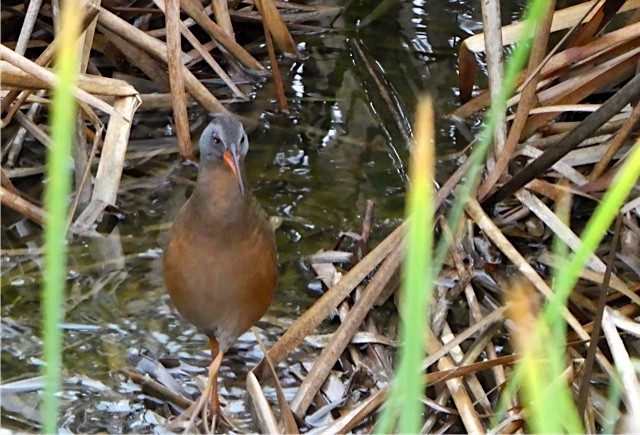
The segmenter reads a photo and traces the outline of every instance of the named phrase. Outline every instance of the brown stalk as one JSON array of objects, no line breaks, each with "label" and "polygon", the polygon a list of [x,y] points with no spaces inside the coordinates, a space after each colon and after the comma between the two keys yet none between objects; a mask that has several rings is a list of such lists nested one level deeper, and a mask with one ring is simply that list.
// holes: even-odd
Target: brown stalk
[{"label": "brown stalk", "polygon": [[[269,356],[275,365],[281,361],[319,325],[351,292],[361,281],[385,259],[390,252],[398,246],[404,236],[404,224],[402,224],[395,230],[368,255],[344,276],[340,282],[326,292],[311,308],[304,312],[294,325],[290,327],[280,339],[269,351]],[[268,374],[266,363],[261,362],[255,370],[263,380]]]},{"label": "brown stalk", "polygon": [[640,103],[636,103],[630,116],[619,131],[608,143],[609,147],[604,155],[597,163],[587,178],[591,181],[596,180],[599,176],[603,174],[605,170],[613,158],[618,152],[624,143],[640,121]]},{"label": "brown stalk", "polygon": [[[75,141],[74,139],[72,154],[74,162],[75,203],[84,206],[89,202],[91,194],[91,185],[83,181],[87,173],[90,169],[88,162],[89,158],[87,154],[87,138],[84,132],[84,128],[85,120],[83,111],[79,110],[76,116]],[[81,47],[80,57],[76,72],[78,73],[86,73],[94,40],[97,19],[94,18],[82,33],[78,42]],[[96,9],[100,0],[88,0],[87,3],[91,4]],[[89,108],[85,103],[84,108]],[[97,126],[101,124],[99,120]],[[93,112],[90,108],[89,111]]]},{"label": "brown stalk", "polygon": [[[21,92],[17,90],[15,91],[11,91],[4,97],[0,103],[0,108],[1,112],[7,111],[16,98],[20,95],[20,99],[13,108],[3,120],[3,125],[8,125],[13,115],[27,98],[30,93],[27,91],[21,93]],[[35,63],[41,66],[47,66],[51,61],[59,43],[59,38],[55,38],[51,43],[46,46],[44,50],[36,60]],[[84,5],[85,6],[80,13],[82,18],[80,29],[80,31],[84,31],[94,19],[98,12],[97,7]]]},{"label": "brown stalk", "polygon": [[[640,386],[634,366],[617,329],[615,321],[617,317],[616,312],[607,306],[603,314],[602,327],[607,343],[612,355],[620,380],[621,396],[631,416],[636,416],[640,415]],[[628,323],[634,323],[633,321]]]},{"label": "brown stalk", "polygon": [[218,24],[224,31],[229,37],[235,41],[235,36],[229,12],[228,4],[227,0],[212,0],[211,4],[216,20]]},{"label": "brown stalk", "polygon": [[[191,66],[196,61],[195,57],[197,53],[229,87],[233,91],[235,95],[244,100],[248,99],[247,98],[246,94],[241,91],[208,51],[212,49],[217,45],[215,41],[210,41],[211,47],[206,47],[202,45],[185,24],[181,21],[179,25],[181,33],[194,48],[195,52],[194,53],[190,52],[186,54],[195,59],[185,66]],[[164,0],[154,0],[154,2],[163,12],[165,9],[165,5]]]},{"label": "brown stalk", "polygon": [[[593,68],[586,68],[583,73],[562,82],[558,85],[539,93],[538,98],[541,105],[552,104],[573,104],[593,94],[606,86],[613,86],[633,73],[640,57],[640,48],[636,48],[629,51],[625,51],[618,57]],[[558,116],[552,113],[532,116],[528,119],[523,131],[522,137],[529,137],[539,128]],[[624,51],[624,46],[618,48]]]},{"label": "brown stalk", "polygon": [[[124,38],[150,54],[168,64],[167,49],[164,43],[149,36],[142,31],[131,25],[105,9],[101,7],[98,17],[98,22],[100,26],[106,28]],[[198,79],[185,67],[183,67],[183,72],[186,88],[190,95],[207,110],[211,112],[222,113],[228,112],[224,107]],[[183,61],[187,61],[186,57],[183,55]]]},{"label": "brown stalk", "polygon": [[[592,0],[555,11],[551,31],[551,33],[574,27],[584,21],[589,13],[600,0]],[[506,46],[517,42],[520,37],[523,24],[521,21],[513,24],[507,25],[502,28],[503,42]],[[485,51],[482,34],[478,34],[468,38],[464,41],[468,47],[472,52],[477,53]],[[618,12],[626,12],[640,7],[640,0],[627,0]]]},{"label": "brown stalk", "polygon": [[527,166],[517,174],[486,201],[486,206],[492,205],[512,195],[517,190],[533,179],[542,174],[581,142],[588,137],[627,104],[635,99],[640,93],[640,74],[637,75],[605,102],[599,109],[588,116],[580,125],[565,136],[552,148],[548,150],[540,157]]},{"label": "brown stalk", "polygon": [[[482,313],[481,307],[474,289],[469,281],[464,287],[464,291],[469,307],[471,315],[476,324],[480,322],[486,317]],[[451,244],[450,253],[455,265],[457,273],[461,277],[469,277],[470,273],[465,266],[457,244]],[[492,370],[494,375],[496,386],[506,382],[506,375],[502,365],[497,365]],[[487,356],[489,360],[494,360],[498,358],[493,342],[489,340],[486,347]],[[448,232],[450,239],[453,239],[450,229],[444,219],[441,219],[441,226],[445,232]]]},{"label": "brown stalk", "polygon": [[[621,280],[616,276],[614,274],[610,283],[610,288],[617,291],[608,298],[607,302],[612,302],[613,298],[617,299],[623,295],[627,296],[632,294],[632,300],[637,301],[638,296],[634,293],[638,290],[631,289]],[[554,268],[561,268],[567,266],[567,260],[559,258],[547,251],[543,251],[540,255],[538,259],[539,262]],[[595,284],[601,284],[604,278],[604,273],[596,272],[589,269],[584,269],[579,274],[580,278],[591,282]]]},{"label": "brown stalk", "polygon": [[[538,87],[537,99],[540,107],[551,105],[563,105],[575,104],[605,86],[608,79],[609,85],[614,85],[617,81],[626,77],[634,67],[636,58],[640,51],[637,47],[628,43],[594,57],[576,63],[576,67],[571,72],[571,76],[567,78],[561,75],[552,75],[539,82]],[[542,127],[550,128],[545,124],[558,115],[535,115],[530,117],[523,136],[528,137],[535,131]],[[521,94],[517,94],[507,101],[507,108],[520,103]],[[561,78],[565,79],[550,87],[549,85]]]},{"label": "brown stalk", "polygon": [[[534,286],[535,288],[547,298],[551,297],[553,292],[541,277],[508,240],[501,231],[500,231],[475,199],[470,198],[467,203],[465,209],[467,213],[494,244],[518,269]],[[562,314],[567,323],[576,333],[582,339],[587,339],[590,337],[583,328],[580,323],[568,309],[564,307]],[[613,368],[605,356],[598,352],[597,358],[604,371],[610,374],[613,373]]]},{"label": "brown stalk", "polygon": [[[616,310],[616,311],[622,315],[628,316],[632,317],[637,315],[640,311],[640,307],[634,303],[630,303]],[[593,331],[594,323],[593,321],[585,324],[584,327],[585,331],[589,332]],[[568,340],[572,340],[577,337],[575,332],[571,332],[568,336]],[[583,341],[588,342],[587,339]]]},{"label": "brown stalk", "polygon": [[600,7],[592,17],[580,30],[578,34],[568,47],[580,46],[585,44],[613,18],[626,1],[624,0],[607,0],[602,3]]},{"label": "brown stalk", "polygon": [[331,341],[316,361],[311,371],[301,384],[295,396],[291,402],[291,407],[294,414],[301,418],[309,407],[314,397],[337,360],[349,343],[390,278],[398,267],[403,257],[404,247],[401,242],[388,255],[386,259],[369,284],[363,295],[354,305],[346,318],[335,332]]},{"label": "brown stalk", "polygon": [[162,400],[168,401],[173,403],[184,409],[188,409],[194,402],[179,394],[177,394],[171,390],[147,375],[142,375],[126,368],[121,369],[132,381],[141,386],[143,391]]},{"label": "brown stalk", "polygon": [[80,233],[86,232],[108,205],[115,204],[120,184],[126,151],[130,133],[133,116],[140,104],[140,97],[137,95],[117,98],[114,103],[114,109],[123,116],[112,116],[109,121],[103,144],[101,157],[95,179],[94,189],[90,203],[70,228],[71,232]]},{"label": "brown stalk", "polygon": [[[48,87],[52,88],[57,82],[57,78],[54,73],[17,54],[0,43],[0,59],[4,60],[8,62],[21,70],[26,72],[31,75],[36,77],[46,83]],[[95,107],[110,115],[115,114],[113,107],[101,100],[77,87],[74,87],[73,91],[77,99]]]},{"label": "brown stalk", "polygon": [[[94,137],[92,146],[87,163],[85,166],[79,185],[78,191],[81,191],[83,187],[86,183],[89,178],[90,173],[94,158],[98,149],[99,144],[102,144],[102,140],[101,138],[104,127],[100,125]],[[71,224],[74,215],[75,215],[79,201],[80,201],[80,196],[76,194],[72,203],[69,210],[68,215],[66,228],[68,230]]]},{"label": "brown stalk", "polygon": [[250,395],[256,412],[259,425],[262,433],[275,434],[280,433],[276,419],[254,373],[251,371],[248,372],[246,381],[247,389]]},{"label": "brown stalk", "polygon": [[[147,33],[132,25],[103,7],[99,7],[98,24],[117,34],[126,40],[163,62],[167,63],[167,53],[166,44],[162,41],[148,35]],[[191,60],[183,53],[181,53],[182,62],[186,63]]]},{"label": "brown stalk", "polygon": [[[27,130],[22,125],[9,141],[7,157],[5,165],[7,167],[11,167],[15,166],[16,161],[22,149],[23,143],[26,137]],[[25,116],[32,121],[38,116],[43,106],[42,103],[37,102],[31,104],[31,105]],[[38,97],[44,97],[47,95],[47,91],[41,89],[37,94]]]},{"label": "brown stalk", "polygon": [[455,347],[496,323],[503,320],[505,315],[506,307],[501,307],[490,314],[484,317],[480,320],[474,323],[464,330],[457,334],[455,338],[445,344],[439,344],[435,346],[430,342],[429,353],[423,365],[424,370],[426,370],[451,351]]},{"label": "brown stalk", "polygon": [[16,45],[14,49],[15,52],[20,55],[24,55],[34,27],[42,4],[42,0],[37,0],[29,2],[28,6]]},{"label": "brown stalk", "polygon": [[269,57],[272,68],[272,72],[276,88],[276,94],[279,107],[281,111],[288,113],[288,106],[285,94],[281,76],[274,49],[269,26],[270,20],[267,19],[265,9],[263,6],[263,0],[255,0],[256,5],[262,16],[263,29]]},{"label": "brown stalk", "polygon": [[19,124],[26,130],[39,142],[45,147],[49,148],[51,144],[51,140],[47,134],[27,116],[21,112],[17,112],[14,117]]},{"label": "brown stalk", "polygon": [[180,58],[182,53],[180,27],[180,0],[166,0],[165,18],[167,33],[167,40],[166,44],[167,52],[169,77],[171,90],[173,112],[176,129],[176,134],[179,144],[180,154],[183,160],[194,160],[191,141],[185,94],[183,70],[183,66]]},{"label": "brown stalk", "polygon": [[247,68],[258,74],[264,74],[264,67],[240,45],[228,36],[223,29],[209,18],[200,2],[196,0],[182,0],[181,5],[184,11],[194,20],[216,41],[228,52]]},{"label": "brown stalk", "polygon": [[46,215],[43,209],[33,204],[7,188],[0,186],[0,202],[10,208],[11,208],[41,226],[44,226],[46,219]]},{"label": "brown stalk", "polygon": [[[533,76],[538,74],[545,79],[554,77],[568,65],[574,64],[590,57],[602,55],[624,44],[630,43],[632,47],[638,45],[633,43],[640,35],[640,21],[607,34],[583,46],[570,48],[552,56],[541,63],[542,69],[534,71]],[[463,90],[469,87],[466,91],[469,95],[468,99],[462,101],[464,104],[454,110],[450,116],[466,118],[487,107],[490,103],[490,97],[487,91],[482,92],[472,99],[470,98],[474,77],[466,80],[462,74],[471,74],[464,71],[470,68],[467,62],[475,68],[475,56],[467,48],[463,54],[464,43],[460,49],[459,59],[461,99],[463,94]],[[516,83],[528,85],[525,74],[521,72]],[[463,82],[472,81],[463,87]],[[468,61],[463,61],[463,57],[468,57]]]},{"label": "brown stalk", "polygon": [[[484,433],[485,431],[476,412],[473,410],[473,404],[465,387],[463,379],[456,377],[446,381],[448,392],[453,399],[455,403],[465,428],[468,433]],[[446,355],[438,360],[437,365],[440,370],[452,370],[458,368],[450,356]],[[429,352],[441,348],[442,344],[429,328],[427,332],[427,339]],[[465,360],[463,356],[461,363]],[[442,406],[444,404],[439,401]]]},{"label": "brown stalk", "polygon": [[547,78],[554,77],[560,74],[567,66],[578,64],[588,59],[596,59],[614,50],[623,45],[630,44],[629,47],[638,46],[632,42],[636,40],[640,37],[640,22],[638,22],[624,27],[606,34],[594,40],[583,46],[570,48],[563,51],[551,57],[544,65],[540,72],[542,77]]},{"label": "brown stalk", "polygon": [[[475,399],[475,403],[481,406],[483,412],[488,414],[493,412],[491,403],[478,378],[477,373],[468,373],[463,379],[469,391]],[[472,354],[484,352],[487,344],[490,342],[491,338],[494,334],[495,330],[484,331],[484,333],[474,344],[473,348],[466,352]],[[455,336],[449,324],[445,322],[443,330],[440,339],[442,342],[446,342]],[[450,354],[452,357],[452,361],[458,365],[465,353],[460,346],[456,346]],[[471,410],[468,412],[475,412]]]},{"label": "brown stalk", "polygon": [[[385,387],[379,391],[360,403],[355,407],[344,414],[331,425],[323,429],[325,433],[346,433],[356,426],[363,420],[377,410],[383,403],[388,387]],[[517,361],[517,355],[508,355],[492,360],[466,364],[455,367],[449,370],[439,371],[428,373],[424,379],[425,386],[429,386],[437,384],[456,377],[464,376],[470,373],[475,373],[495,367],[499,365],[510,365]]]},{"label": "brown stalk", "polygon": [[[299,432],[296,422],[279,381],[275,367],[269,358],[267,348],[257,332],[256,328],[252,327],[251,329],[265,357],[265,361],[275,382],[276,393],[281,412],[281,417],[284,427],[284,433],[289,434],[298,434]],[[253,374],[255,368],[249,373]]]},{"label": "brown stalk", "polygon": [[[492,170],[488,172],[487,178],[480,186],[478,192],[478,198],[481,200],[486,196],[503,174],[512,156],[515,151],[528,117],[529,110],[536,105],[537,101],[536,96],[537,86],[540,76],[536,75],[525,88],[522,94],[514,120],[503,148],[501,152],[496,154],[497,161]],[[543,59],[546,51],[553,14],[552,13],[555,7],[555,1],[550,1],[543,20],[538,26],[529,58],[528,70],[531,71],[537,67]]]},{"label": "brown stalk", "polygon": [[101,33],[108,39],[109,43],[116,47],[127,59],[130,63],[138,68],[157,85],[164,92],[168,91],[170,87],[169,78],[165,70],[164,66],[153,58],[146,52],[135,45],[130,43],[126,40],[115,33],[105,28],[101,28]]},{"label": "brown stalk", "polygon": [[[103,96],[128,96],[137,94],[136,90],[126,82],[121,80],[89,75],[79,74],[76,85],[83,92]],[[50,83],[21,70],[17,67],[6,62],[0,62],[0,73],[2,73],[3,86],[14,86],[33,90],[46,88],[47,90],[51,87]],[[44,71],[49,72],[51,70],[43,68]]]},{"label": "brown stalk", "polygon": [[357,404],[354,408],[345,413],[328,427],[323,429],[323,433],[337,434],[342,433],[348,433],[361,422],[379,408],[384,402],[385,397],[389,387],[387,386],[371,396]]},{"label": "brown stalk", "polygon": [[[483,32],[486,50],[485,49],[488,72],[489,91],[492,101],[498,97],[502,86],[503,68],[503,48],[501,28],[500,3],[496,0],[481,1],[482,17],[484,32]],[[497,169],[493,168],[495,159],[502,155],[505,144],[506,136],[506,131],[505,114],[501,112],[496,121],[496,126],[493,132],[493,155],[489,154],[486,164],[488,172],[492,173]],[[551,14],[546,14],[547,20],[550,21]],[[556,2],[549,2],[551,10],[553,10],[552,4]]]},{"label": "brown stalk", "polygon": [[591,338],[585,359],[583,375],[579,391],[577,403],[578,415],[582,417],[585,412],[594,364],[602,323],[603,316],[606,304],[606,299],[610,289],[609,285],[611,279],[615,256],[619,241],[622,224],[622,214],[618,214],[615,225],[614,234],[610,249],[609,256],[603,282],[599,293],[596,313],[593,322],[593,328],[591,332]]},{"label": "brown stalk", "polygon": [[273,0],[253,0],[258,9],[262,17],[263,23],[268,27],[269,31],[280,51],[285,54],[296,57],[300,57],[300,54],[295,43],[284,22]]},{"label": "brown stalk", "polygon": [[[463,355],[461,359],[457,362],[457,367],[451,369],[451,378],[458,376],[462,376],[466,374],[464,367],[476,360],[493,335],[495,329],[490,328],[484,330],[478,339],[472,345],[467,353]],[[447,347],[452,343],[450,342],[443,345],[433,333],[432,331],[427,330],[429,351],[441,352],[441,347]],[[432,431],[434,426],[438,419],[438,414],[432,413],[426,420],[421,432],[428,433]],[[434,402],[441,406],[445,406],[451,395],[449,389],[445,389],[440,391]],[[458,342],[460,334],[452,340]],[[504,363],[501,359],[494,363],[499,364]],[[491,364],[484,369],[492,367]],[[437,382],[444,380],[440,378]],[[476,325],[471,325],[469,329]],[[445,379],[450,376],[444,376]],[[504,312],[501,314],[504,316]]]},{"label": "brown stalk", "polygon": [[[561,218],[548,207],[537,197],[524,188],[515,193],[515,195],[521,203],[531,211],[561,240],[574,252],[578,250],[582,243],[580,239],[568,226]],[[591,254],[586,261],[586,266],[593,270],[602,273],[606,270],[606,266],[603,261],[594,254]]]},{"label": "brown stalk", "polygon": [[18,196],[20,196],[20,192],[16,189],[12,182],[10,178],[6,173],[4,169],[0,167],[0,185],[6,189],[8,191]]},{"label": "brown stalk", "polygon": [[[390,234],[361,261],[343,277],[341,281],[330,289],[290,327],[269,352],[269,356],[274,364],[278,364],[314,330],[351,292],[363,279],[373,271],[402,240],[404,236],[405,224],[404,222]],[[436,194],[434,201],[434,209],[437,210],[466,173],[470,164],[470,160],[466,160],[442,186]],[[264,379],[268,374],[263,360],[255,369],[260,379]]]}]

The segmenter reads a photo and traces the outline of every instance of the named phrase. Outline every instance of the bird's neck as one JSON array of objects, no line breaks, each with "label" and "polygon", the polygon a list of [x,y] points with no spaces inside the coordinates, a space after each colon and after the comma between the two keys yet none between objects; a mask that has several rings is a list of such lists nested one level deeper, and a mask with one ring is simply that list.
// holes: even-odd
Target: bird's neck
[{"label": "bird's neck", "polygon": [[240,190],[238,181],[231,171],[223,163],[219,163],[200,171],[196,188],[193,195],[202,217],[214,223],[219,227],[228,228],[246,225],[245,221],[250,215],[246,210],[250,208],[252,193],[245,182],[244,195]]}]

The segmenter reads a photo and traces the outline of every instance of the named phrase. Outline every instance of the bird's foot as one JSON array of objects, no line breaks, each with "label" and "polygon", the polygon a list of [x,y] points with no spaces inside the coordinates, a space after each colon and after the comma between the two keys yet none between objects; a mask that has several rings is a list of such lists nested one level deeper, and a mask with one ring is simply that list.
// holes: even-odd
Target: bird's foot
[{"label": "bird's foot", "polygon": [[[202,426],[207,434],[213,433],[220,419],[228,423],[228,421],[223,415],[221,411],[217,387],[217,375],[221,364],[222,356],[221,351],[214,359],[209,369],[209,378],[207,385],[199,399],[195,402],[176,419],[171,426],[175,427],[181,421],[188,420],[184,428],[183,433],[191,433],[195,431],[197,417],[200,417]],[[208,424],[211,419],[211,425]]]},{"label": "bird's foot", "polygon": [[167,428],[171,430],[179,430],[183,433],[202,433],[211,434],[216,428],[219,422],[228,420],[223,415],[220,406],[211,407],[211,394],[209,386],[203,392],[201,396],[195,401],[174,420],[171,423]]}]

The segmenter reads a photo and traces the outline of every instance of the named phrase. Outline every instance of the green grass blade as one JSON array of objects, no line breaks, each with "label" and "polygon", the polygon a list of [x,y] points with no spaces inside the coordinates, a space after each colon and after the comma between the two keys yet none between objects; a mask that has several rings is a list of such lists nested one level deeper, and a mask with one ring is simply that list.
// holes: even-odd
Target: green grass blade
[{"label": "green grass blade", "polygon": [[66,277],[66,222],[69,196],[71,188],[71,173],[69,165],[69,158],[75,130],[76,103],[73,93],[73,88],[77,73],[77,55],[76,42],[79,28],[75,18],[79,5],[76,1],[64,1],[60,29],[61,44],[56,57],[56,71],[58,82],[54,89],[50,114],[51,132],[51,147],[48,153],[46,173],[47,182],[44,193],[44,203],[47,215],[44,231],[45,250],[42,305],[43,315],[43,344],[45,385],[42,411],[44,433],[57,433],[58,406],[57,394],[60,389],[62,363],[61,350],[62,336],[60,326],[64,316],[64,292]]},{"label": "green grass blade", "polygon": [[400,433],[415,433],[420,430],[422,423],[422,399],[424,387],[421,381],[421,364],[425,354],[424,335],[428,326],[428,310],[434,278],[432,265],[433,237],[433,185],[435,156],[433,107],[430,99],[420,99],[418,106],[416,120],[416,141],[410,166],[411,188],[407,196],[407,212],[408,226],[406,238],[406,255],[403,267],[403,279],[401,305],[404,322],[401,326],[401,346],[397,371],[388,404],[383,413],[378,430],[383,433],[389,432],[393,424],[395,411],[400,409],[398,429]]},{"label": "green grass blade", "polygon": [[556,319],[561,318],[561,310],[566,304],[569,296],[578,279],[580,272],[583,268],[589,256],[594,253],[606,232],[610,227],[621,207],[640,175],[640,140],[634,146],[631,153],[589,220],[581,236],[581,246],[571,258],[569,263],[557,277],[554,296],[545,310],[544,316],[549,323]]}]

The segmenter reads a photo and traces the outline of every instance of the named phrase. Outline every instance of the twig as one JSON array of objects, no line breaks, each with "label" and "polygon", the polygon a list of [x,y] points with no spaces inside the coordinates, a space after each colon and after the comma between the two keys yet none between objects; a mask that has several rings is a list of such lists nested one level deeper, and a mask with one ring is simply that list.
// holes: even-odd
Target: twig
[{"label": "twig", "polygon": [[46,219],[46,215],[43,209],[31,203],[15,193],[12,192],[4,187],[0,187],[0,202],[22,214],[41,226],[43,226]]},{"label": "twig", "polygon": [[134,382],[142,387],[143,391],[156,397],[162,400],[169,401],[184,409],[187,409],[195,402],[179,394],[177,394],[155,380],[147,375],[142,375],[127,368],[123,368],[122,371]]},{"label": "twig", "polygon": [[622,222],[622,214],[618,214],[615,225],[613,241],[610,246],[610,251],[604,278],[599,294],[597,309],[593,322],[593,328],[591,332],[591,337],[584,364],[584,372],[579,392],[577,403],[578,415],[582,418],[585,412],[591,380],[592,373],[595,359],[605,306],[606,306],[606,299],[609,292],[609,287],[616,251],[620,237]]}]

